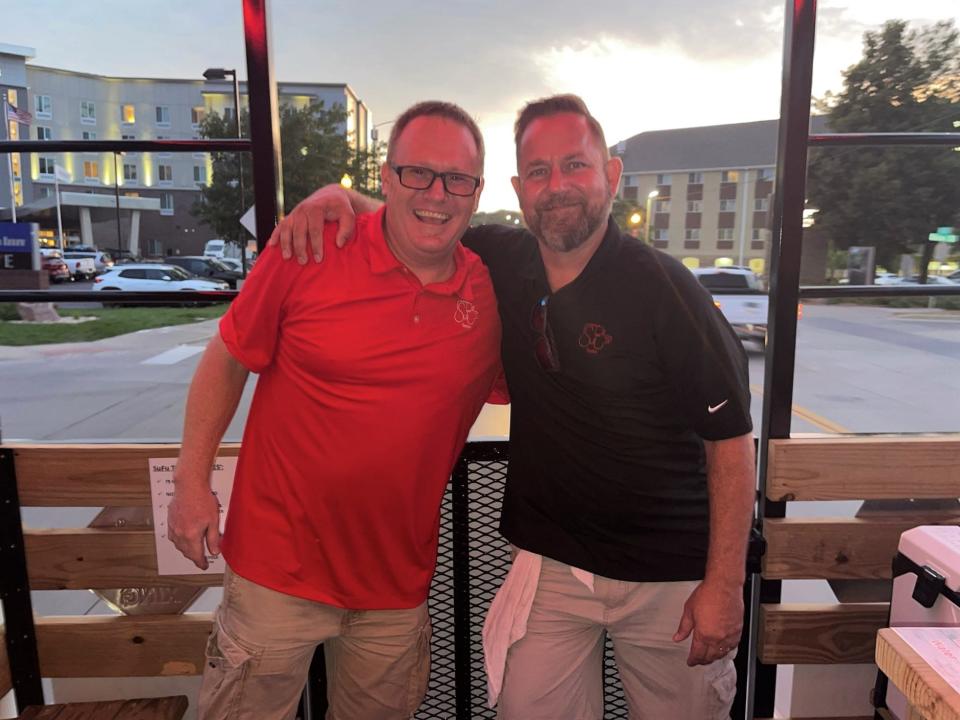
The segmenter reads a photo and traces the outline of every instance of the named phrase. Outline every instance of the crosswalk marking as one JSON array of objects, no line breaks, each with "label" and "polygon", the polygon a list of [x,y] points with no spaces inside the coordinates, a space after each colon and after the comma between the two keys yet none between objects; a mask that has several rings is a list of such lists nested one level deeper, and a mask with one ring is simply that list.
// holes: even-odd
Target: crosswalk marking
[{"label": "crosswalk marking", "polygon": [[150,365],[172,365],[195,355],[203,351],[205,346],[180,345],[152,357],[142,361],[141,364]]}]

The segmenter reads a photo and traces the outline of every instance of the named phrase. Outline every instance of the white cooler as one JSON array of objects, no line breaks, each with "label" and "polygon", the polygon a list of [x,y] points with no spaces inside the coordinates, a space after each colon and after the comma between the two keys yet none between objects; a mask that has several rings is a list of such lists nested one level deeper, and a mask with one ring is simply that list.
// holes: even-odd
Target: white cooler
[{"label": "white cooler", "polygon": [[[917,527],[902,533],[893,567],[893,587],[890,611],[890,627],[960,626],[960,537],[960,525]],[[910,714],[904,696],[890,685],[886,692],[886,705],[897,720],[906,720]],[[877,689],[882,692],[882,685]]]}]

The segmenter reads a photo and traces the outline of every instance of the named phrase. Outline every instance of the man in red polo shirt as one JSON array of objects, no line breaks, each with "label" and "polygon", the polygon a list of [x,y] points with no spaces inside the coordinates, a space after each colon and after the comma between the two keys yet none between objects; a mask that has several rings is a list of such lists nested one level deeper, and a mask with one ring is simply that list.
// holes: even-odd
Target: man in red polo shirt
[{"label": "man in red polo shirt", "polygon": [[[176,491],[169,515],[169,538],[202,569],[220,549],[218,504],[209,489],[209,469],[251,371],[260,374],[244,435],[222,547],[227,565],[223,596],[209,644],[199,706],[201,718],[292,719],[315,646],[324,643],[330,692],[328,720],[409,718],[425,695],[429,657],[429,622],[425,604],[436,560],[440,503],[447,480],[472,424],[492,390],[499,371],[500,324],[490,278],[481,261],[458,242],[479,202],[484,147],[478,126],[457,106],[429,101],[412,107],[395,122],[381,178],[387,202],[383,210],[358,218],[358,241],[323,264],[304,264],[291,274],[275,248],[266,251],[220,324],[197,369],[188,397],[182,450],[175,474]],[[333,243],[333,227],[324,242]]]}]

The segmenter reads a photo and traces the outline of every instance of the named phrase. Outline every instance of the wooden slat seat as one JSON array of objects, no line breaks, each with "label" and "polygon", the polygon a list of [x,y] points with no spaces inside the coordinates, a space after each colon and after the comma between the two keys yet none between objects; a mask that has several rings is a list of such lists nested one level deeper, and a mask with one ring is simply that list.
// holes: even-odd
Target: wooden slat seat
[{"label": "wooden slat seat", "polygon": [[180,720],[187,710],[188,700],[185,695],[156,698],[73,703],[39,706],[29,706],[19,715],[18,720]]}]

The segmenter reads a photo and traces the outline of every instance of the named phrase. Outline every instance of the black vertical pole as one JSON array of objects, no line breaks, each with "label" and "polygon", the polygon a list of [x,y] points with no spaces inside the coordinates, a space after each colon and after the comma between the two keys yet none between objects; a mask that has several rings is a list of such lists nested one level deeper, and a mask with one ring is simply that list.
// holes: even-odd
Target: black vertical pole
[{"label": "black vertical pole", "polygon": [[[785,503],[768,501],[766,497],[766,478],[770,439],[788,438],[790,434],[794,377],[800,266],[802,243],[802,220],[804,207],[816,14],[816,0],[786,0],[781,107],[778,141],[776,189],[774,197],[768,326],[768,342],[765,366],[764,393],[759,454],[759,529],[766,518],[782,518],[785,514]],[[747,708],[748,718],[773,716],[776,676],[776,666],[763,664],[755,660],[754,693],[748,688],[748,703],[752,696],[755,706]],[[781,583],[777,581],[762,581],[758,591],[753,594],[750,632],[752,640],[758,636],[758,611],[760,603],[779,603],[781,598]],[[750,642],[750,652],[756,658],[757,642]]]},{"label": "black vertical pole", "polygon": [[246,50],[250,127],[252,146],[252,159],[258,250],[262,251],[283,211],[283,196],[277,91],[273,76],[272,57],[269,46],[270,32],[268,13],[268,0],[243,0],[243,10]]},{"label": "black vertical pole", "polygon": [[0,593],[5,621],[6,648],[18,714],[27,706],[44,704],[34,623],[16,478],[14,450],[0,447],[0,568]]},{"label": "black vertical pole", "polygon": [[452,480],[452,526],[453,585],[455,684],[455,696],[456,718],[460,720],[472,720],[471,659],[471,606],[469,532],[468,463],[462,454],[454,469]]},{"label": "black vertical pole", "polygon": [[[237,139],[242,139],[242,131],[240,114],[241,110],[239,86],[239,81],[236,69],[232,69],[233,81],[236,134]],[[236,157],[238,161],[238,174],[239,194],[240,198],[238,219],[244,214],[245,198],[243,167],[244,153],[238,153]],[[240,245],[241,259],[241,277],[246,278],[246,238],[241,228],[241,241]]]},{"label": "black vertical pole", "polygon": [[120,212],[119,175],[118,164],[118,154],[115,150],[113,154],[115,177],[115,210],[117,233],[117,239],[118,247],[122,260],[123,248]]}]

